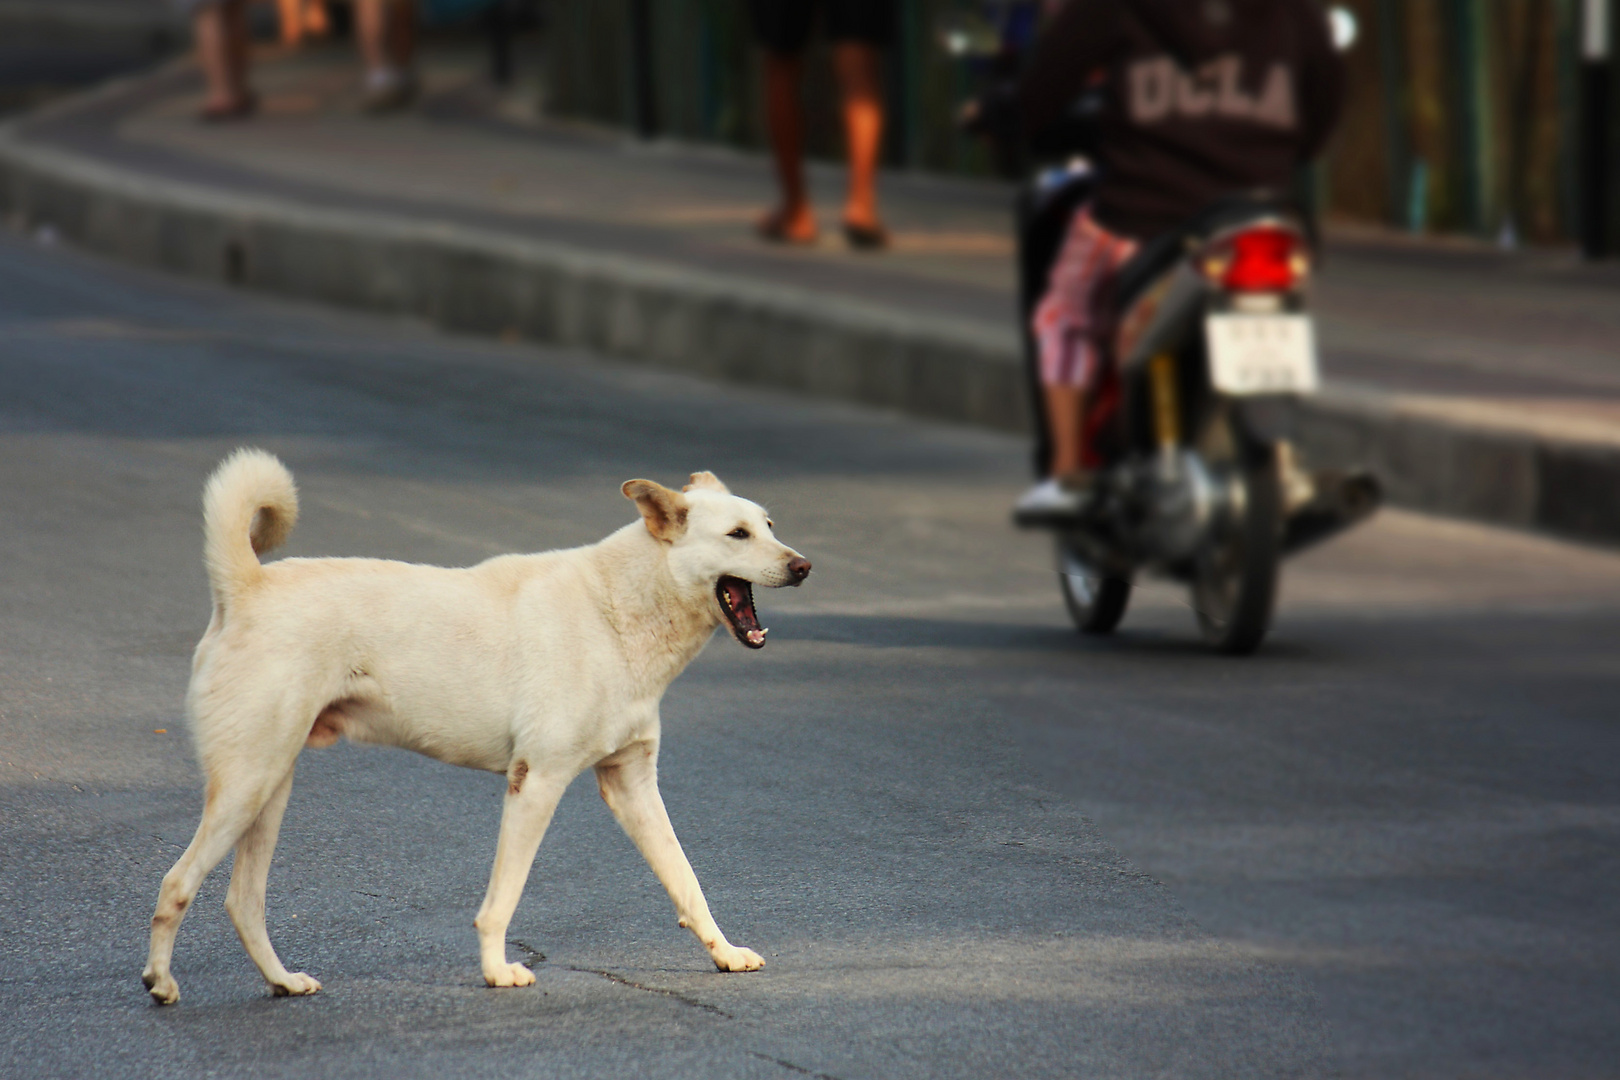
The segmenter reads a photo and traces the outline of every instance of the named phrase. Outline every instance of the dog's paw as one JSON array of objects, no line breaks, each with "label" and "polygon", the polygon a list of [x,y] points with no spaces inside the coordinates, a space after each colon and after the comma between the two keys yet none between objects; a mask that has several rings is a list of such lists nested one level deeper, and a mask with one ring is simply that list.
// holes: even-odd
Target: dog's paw
[{"label": "dog's paw", "polygon": [[485,982],[492,987],[517,987],[533,985],[536,981],[534,973],[524,965],[516,963],[505,963],[491,969],[487,967],[484,972]]},{"label": "dog's paw", "polygon": [[177,983],[172,976],[166,973],[159,977],[149,969],[142,974],[142,983],[148,990],[154,1002],[159,1005],[169,1005],[177,1001],[180,995]]},{"label": "dog's paw", "polygon": [[271,987],[273,995],[278,997],[287,996],[302,996],[317,993],[321,988],[320,982],[303,972],[288,973],[284,980],[272,982]]},{"label": "dog's paw", "polygon": [[711,951],[711,958],[720,972],[742,972],[758,970],[766,964],[763,958],[753,951],[747,948],[732,946],[728,944]]}]

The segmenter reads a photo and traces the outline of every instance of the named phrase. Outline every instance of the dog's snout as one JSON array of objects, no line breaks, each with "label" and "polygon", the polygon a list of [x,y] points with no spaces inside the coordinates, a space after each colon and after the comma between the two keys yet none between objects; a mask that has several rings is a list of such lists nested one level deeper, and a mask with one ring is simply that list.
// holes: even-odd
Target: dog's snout
[{"label": "dog's snout", "polygon": [[791,584],[796,586],[804,581],[811,572],[812,566],[810,561],[801,556],[796,556],[787,563],[787,571],[792,578]]}]

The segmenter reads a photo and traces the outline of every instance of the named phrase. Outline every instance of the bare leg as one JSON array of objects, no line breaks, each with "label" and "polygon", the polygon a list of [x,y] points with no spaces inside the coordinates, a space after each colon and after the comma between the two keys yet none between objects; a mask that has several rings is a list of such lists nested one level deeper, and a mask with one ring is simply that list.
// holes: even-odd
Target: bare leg
[{"label": "bare leg", "polygon": [[394,0],[359,0],[356,4],[357,28],[362,59],[367,71],[392,70],[402,72],[409,70],[413,60],[415,37],[414,9],[411,4]]},{"label": "bare leg", "polygon": [[250,60],[251,43],[248,18],[248,5],[246,0],[229,0],[225,5],[228,22],[227,42],[230,65],[236,76],[241,94],[244,98],[248,96],[247,77]]},{"label": "bare leg", "polygon": [[238,108],[248,99],[247,78],[248,46],[245,0],[227,0],[200,8],[193,21],[199,59],[207,86],[206,110],[217,112]]},{"label": "bare leg", "polygon": [[325,0],[306,0],[303,7],[303,25],[306,32],[317,37],[325,37],[330,31],[330,19]]},{"label": "bare leg", "polygon": [[320,983],[304,972],[289,973],[282,964],[268,937],[265,924],[265,898],[268,874],[281,823],[292,785],[293,771],[289,770],[253,823],[238,841],[230,886],[225,904],[233,923],[250,957],[277,996],[312,994],[320,989]]},{"label": "bare leg", "polygon": [[362,61],[368,73],[392,67],[392,59],[388,45],[388,33],[392,4],[385,0],[358,0],[355,4],[356,30]]},{"label": "bare leg", "polygon": [[301,43],[305,32],[304,0],[277,0],[280,41],[285,45],[294,46]]},{"label": "bare leg", "polygon": [[835,73],[841,90],[849,160],[849,185],[844,217],[846,224],[867,228],[879,228],[876,193],[876,174],[884,121],[879,53],[871,45],[855,42],[839,42],[832,48]]},{"label": "bare leg", "polygon": [[479,936],[483,977],[491,987],[529,986],[536,980],[532,972],[522,965],[506,962],[506,932],[546,830],[568,781],[566,777],[529,774],[528,766],[521,761],[514,764],[509,779],[495,859],[486,896],[474,924]]},{"label": "bare leg", "polygon": [[413,66],[417,32],[416,8],[414,3],[400,2],[395,4],[390,20],[389,47],[393,62],[398,69],[408,72]]},{"label": "bare leg", "polygon": [[410,3],[390,0],[357,0],[358,33],[365,70],[365,92],[363,106],[367,112],[382,114],[406,107],[417,95],[417,83],[412,70],[415,32],[414,9]]},{"label": "bare leg", "polygon": [[169,969],[177,930],[203,879],[251,827],[292,768],[290,759],[285,768],[272,773],[259,773],[252,777],[211,777],[200,824],[188,848],[163,879],[156,911],[153,917],[149,959],[141,979],[159,1004],[171,1004],[180,997],[178,987]]},{"label": "bare leg", "polygon": [[764,227],[777,229],[781,238],[794,242],[808,242],[815,239],[816,227],[806,185],[804,165],[804,126],[800,98],[803,63],[800,56],[785,56],[766,51],[765,59],[766,118],[781,197],[778,208],[767,217]]},{"label": "bare leg", "polygon": [[703,944],[719,971],[751,971],[764,967],[764,960],[751,950],[730,944],[712,917],[698,881],[676,837],[657,787],[656,743],[640,743],[627,748],[595,767],[601,795],[666,889],[675,906],[680,926],[691,929]]},{"label": "bare leg", "polygon": [[1085,390],[1077,386],[1048,385],[1043,388],[1052,448],[1050,475],[1060,477],[1080,471],[1083,457],[1083,434],[1087,403]]}]

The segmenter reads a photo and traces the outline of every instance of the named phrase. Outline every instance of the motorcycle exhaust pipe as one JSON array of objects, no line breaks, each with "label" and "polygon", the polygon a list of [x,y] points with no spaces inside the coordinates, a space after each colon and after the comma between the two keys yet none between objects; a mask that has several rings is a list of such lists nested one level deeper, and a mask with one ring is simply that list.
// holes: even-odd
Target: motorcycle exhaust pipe
[{"label": "motorcycle exhaust pipe", "polygon": [[1371,473],[1361,470],[1348,471],[1324,470],[1312,475],[1312,496],[1289,514],[1284,526],[1282,547],[1284,555],[1290,555],[1321,542],[1366,520],[1377,510],[1382,500],[1381,485]]}]

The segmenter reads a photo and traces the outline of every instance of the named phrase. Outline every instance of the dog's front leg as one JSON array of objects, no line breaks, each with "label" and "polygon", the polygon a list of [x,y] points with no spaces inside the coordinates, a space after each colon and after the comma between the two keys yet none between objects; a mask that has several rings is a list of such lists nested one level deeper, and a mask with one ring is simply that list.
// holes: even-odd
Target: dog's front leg
[{"label": "dog's front leg", "polygon": [[676,908],[680,926],[691,929],[702,942],[719,971],[735,972],[756,970],[764,966],[764,960],[751,950],[730,944],[713,919],[697,879],[679,843],[658,790],[656,765],[657,743],[650,741],[633,744],[595,766],[600,794],[668,892]]},{"label": "dog's front leg", "polygon": [[486,896],[474,924],[479,936],[483,976],[489,985],[497,987],[524,986],[534,984],[534,973],[522,965],[506,962],[506,933],[539,846],[566,785],[568,778],[531,772],[526,762],[518,759],[508,770],[508,783],[496,855]]}]

